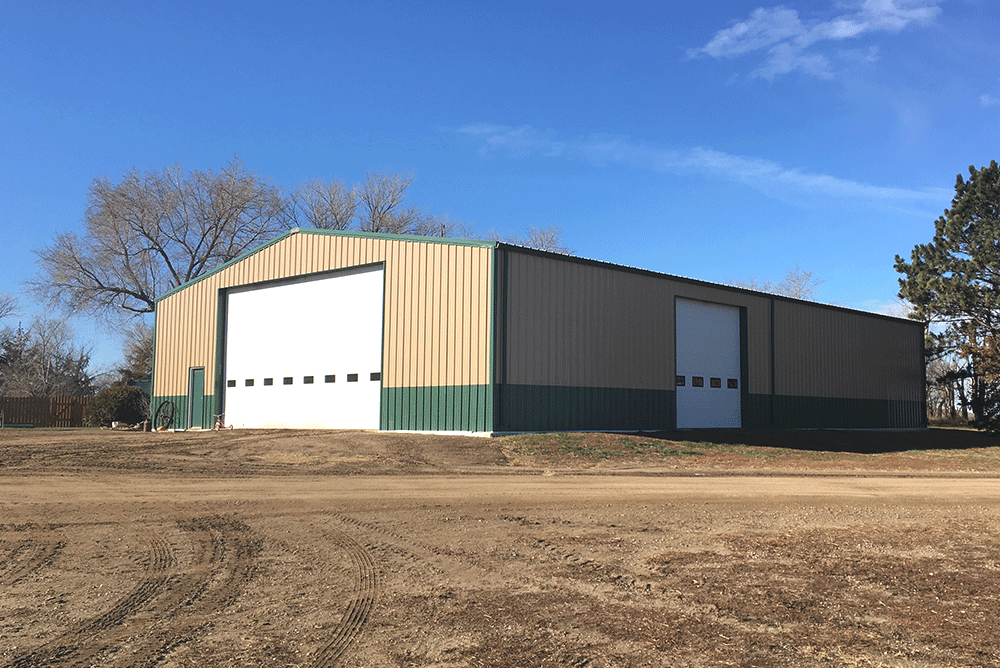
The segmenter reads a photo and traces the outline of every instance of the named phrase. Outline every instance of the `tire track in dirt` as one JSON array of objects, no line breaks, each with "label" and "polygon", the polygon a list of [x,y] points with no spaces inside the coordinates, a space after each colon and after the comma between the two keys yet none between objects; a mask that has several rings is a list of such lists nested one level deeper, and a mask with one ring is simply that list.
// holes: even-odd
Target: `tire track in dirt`
[{"label": "tire track in dirt", "polygon": [[[422,544],[414,541],[412,536],[404,536],[376,524],[337,514],[334,518],[344,524],[381,537],[375,539],[383,547],[408,561],[419,565],[424,569],[432,571],[440,577],[448,577],[448,574],[457,572],[472,575],[481,580],[499,574],[497,569],[482,565],[465,555],[459,555],[438,546]],[[448,562],[439,566],[441,561]]]},{"label": "tire track in dirt", "polygon": [[145,626],[135,631],[130,654],[109,664],[133,667],[154,665],[171,650],[193,639],[211,624],[211,615],[231,605],[255,575],[261,544],[247,525],[240,521],[219,516],[206,516],[178,522],[178,527],[192,537],[197,548],[193,564],[172,580],[168,591],[156,600],[149,611],[144,614]]},{"label": "tire track in dirt", "polygon": [[106,612],[84,621],[62,635],[30,653],[18,657],[8,665],[12,668],[51,666],[152,666],[173,648],[193,638],[207,623],[205,617],[229,605],[253,576],[260,545],[248,527],[241,522],[216,516],[211,516],[177,522],[178,529],[190,539],[195,549],[190,564],[180,565],[167,537],[148,528],[139,528],[138,533],[147,546],[145,573],[140,582]]},{"label": "tire track in dirt", "polygon": [[[471,554],[415,541],[411,535],[404,536],[382,526],[343,515],[334,515],[333,519],[371,535],[386,549],[412,563],[438,576],[444,586],[450,580],[471,580],[489,588],[490,584],[505,590],[510,589],[513,582],[528,587],[539,586],[539,579],[520,566],[507,567]],[[584,668],[595,664],[595,657],[567,650],[560,661],[560,665]],[[593,596],[592,585],[564,581],[561,585],[569,584],[571,590],[585,596]],[[569,552],[560,556],[568,562],[573,562],[590,567],[594,562]],[[502,521],[511,519],[501,516]]]},{"label": "tire track in dirt", "polygon": [[347,534],[336,530],[327,530],[332,544],[344,549],[350,557],[356,573],[355,582],[357,594],[349,605],[329,642],[317,652],[316,656],[311,664],[311,668],[333,668],[363,629],[370,616],[379,586],[375,561],[364,547]]},{"label": "tire track in dirt", "polygon": [[50,535],[39,536],[39,532],[33,532],[29,537],[18,541],[0,561],[0,586],[10,586],[27,577],[36,571],[52,563],[58,554],[66,546],[66,542]]},{"label": "tire track in dirt", "polygon": [[30,653],[18,657],[8,665],[12,668],[24,668],[51,665],[57,662],[62,665],[77,665],[81,662],[88,662],[103,649],[100,642],[95,642],[96,636],[104,630],[118,625],[157,592],[166,582],[173,564],[173,558],[167,542],[162,536],[143,529],[141,534],[149,549],[145,576],[133,590],[119,600],[106,612],[88,620]]}]

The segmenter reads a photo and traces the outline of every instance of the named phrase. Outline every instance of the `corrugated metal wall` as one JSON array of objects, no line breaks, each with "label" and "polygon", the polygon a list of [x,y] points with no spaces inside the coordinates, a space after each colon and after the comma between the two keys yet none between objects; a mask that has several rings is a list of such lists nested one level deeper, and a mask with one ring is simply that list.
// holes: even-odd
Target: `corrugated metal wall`
[{"label": "corrugated metal wall", "polygon": [[[214,395],[218,326],[218,297],[220,289],[384,262],[386,270],[382,391],[398,388],[485,387],[489,385],[492,243],[432,241],[386,235],[349,234],[300,229],[161,299],[157,304],[154,396],[178,397],[187,395],[188,367],[203,366],[207,369],[205,394]],[[415,409],[400,404],[392,413],[405,422]],[[321,341],[321,333],[302,332],[303,340]],[[397,401],[410,401],[393,394]]]},{"label": "corrugated metal wall", "polygon": [[672,295],[655,289],[662,281],[653,277],[626,273],[576,262],[507,250],[506,279],[505,331],[498,350],[503,349],[499,379],[514,384],[658,389],[672,386],[673,364]]},{"label": "corrugated metal wall", "polygon": [[745,307],[749,316],[751,392],[768,392],[770,319],[768,297],[692,283],[674,281],[662,276],[571,260],[560,260],[507,248],[506,272],[502,279],[506,285],[506,304],[503,317],[506,353],[498,359],[498,377],[503,382],[523,384],[656,389],[674,389],[674,301],[680,297]]},{"label": "corrugated metal wall", "polygon": [[672,429],[676,421],[674,323],[675,297],[683,297],[743,307],[749,322],[749,392],[769,392],[770,301],[766,296],[674,280],[664,276],[569,258],[562,258],[501,246],[498,273],[498,308],[497,377],[501,398],[499,430],[580,428],[589,429]]},{"label": "corrugated metal wall", "polygon": [[[833,426],[851,427],[866,426],[894,428],[923,426],[926,421],[922,324],[778,299],[775,303],[775,420],[779,425],[798,427]],[[838,399],[833,402],[809,401],[818,398]]]},{"label": "corrugated metal wall", "polygon": [[[741,307],[743,323],[743,426],[793,427],[918,427],[923,425],[923,329],[920,324],[572,258],[566,259],[502,245],[498,251],[497,359],[496,371],[500,400],[498,430],[673,428],[676,423],[674,318],[676,297]],[[644,407],[636,412],[635,401]]]},{"label": "corrugated metal wall", "polygon": [[489,248],[430,243],[394,242],[386,246],[386,293],[384,385],[396,387],[445,386],[483,384],[489,383],[491,296],[490,284],[492,255]]},{"label": "corrugated metal wall", "polygon": [[923,396],[922,328],[915,323],[903,322],[852,312],[824,308],[802,303],[780,300],[775,305],[776,393],[785,395],[871,399],[918,400]]}]

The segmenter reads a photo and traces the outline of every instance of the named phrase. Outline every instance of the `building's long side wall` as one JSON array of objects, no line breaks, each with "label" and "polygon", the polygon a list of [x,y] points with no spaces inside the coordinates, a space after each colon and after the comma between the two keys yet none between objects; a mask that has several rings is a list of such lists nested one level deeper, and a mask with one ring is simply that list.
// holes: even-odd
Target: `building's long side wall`
[{"label": "building's long side wall", "polygon": [[[221,373],[217,352],[224,314],[219,314],[221,289],[380,263],[385,264],[385,304],[383,330],[381,428],[488,431],[492,429],[493,388],[489,374],[492,248],[485,246],[426,242],[371,236],[351,236],[305,231],[290,235],[162,299],[157,306],[154,393],[155,401],[173,400],[180,416],[187,415],[188,368],[199,366],[206,368],[205,400],[200,408],[203,425],[208,427],[222,392],[216,393]],[[302,332],[299,344],[322,345],[323,332]]]},{"label": "building's long side wall", "polygon": [[740,307],[743,330],[742,422],[744,427],[918,427],[924,425],[922,327],[918,324],[639,272],[501,247],[498,251],[497,357],[496,372],[498,387],[497,427],[498,431],[588,429],[602,430],[667,429],[676,428],[674,313],[676,297]]},{"label": "building's long side wall", "polygon": [[503,248],[498,251],[498,308],[497,377],[499,397],[498,431],[582,429],[607,430],[662,430],[676,427],[674,310],[677,297],[741,306],[747,327],[748,392],[769,392],[770,299],[759,295],[670,280],[655,275]]}]

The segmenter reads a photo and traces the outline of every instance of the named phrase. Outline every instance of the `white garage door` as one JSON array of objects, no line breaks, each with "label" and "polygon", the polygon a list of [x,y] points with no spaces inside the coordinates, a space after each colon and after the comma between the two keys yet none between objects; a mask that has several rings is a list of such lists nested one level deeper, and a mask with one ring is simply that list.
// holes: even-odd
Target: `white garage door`
[{"label": "white garage door", "polygon": [[676,355],[677,427],[684,428],[741,427],[740,356],[740,315],[738,307],[679,299],[676,302]]},{"label": "white garage door", "polygon": [[384,280],[382,267],[280,284],[231,290],[227,296],[225,422],[236,427],[278,428],[282,427],[375,429],[379,428]]}]

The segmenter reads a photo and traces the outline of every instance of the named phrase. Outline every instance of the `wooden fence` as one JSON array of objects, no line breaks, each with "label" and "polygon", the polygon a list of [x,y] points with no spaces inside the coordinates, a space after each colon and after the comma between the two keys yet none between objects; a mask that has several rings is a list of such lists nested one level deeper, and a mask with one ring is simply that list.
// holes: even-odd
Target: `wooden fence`
[{"label": "wooden fence", "polygon": [[83,427],[84,408],[93,400],[89,397],[76,397],[60,396],[51,398],[21,397],[0,397],[0,412],[3,416],[2,420],[3,426],[64,427]]}]

